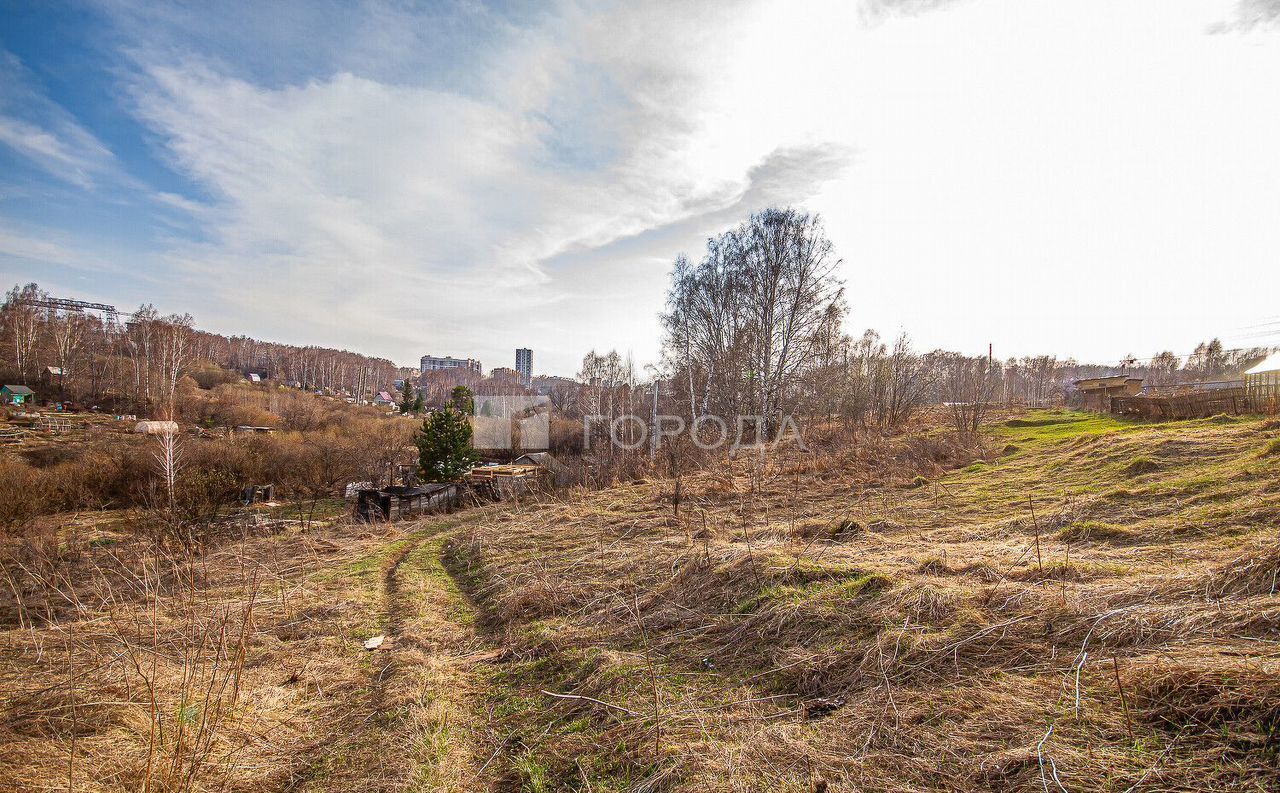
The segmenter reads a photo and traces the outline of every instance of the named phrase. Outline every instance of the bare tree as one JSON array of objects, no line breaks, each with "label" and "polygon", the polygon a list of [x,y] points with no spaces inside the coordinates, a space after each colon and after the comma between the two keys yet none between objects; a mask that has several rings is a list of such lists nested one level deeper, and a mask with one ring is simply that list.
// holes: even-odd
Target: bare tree
[{"label": "bare tree", "polygon": [[1162,351],[1153,357],[1148,363],[1148,374],[1154,385],[1169,385],[1177,382],[1179,370],[1181,366],[1181,359],[1171,351]]},{"label": "bare tree", "polygon": [[48,296],[34,283],[30,283],[21,288],[15,285],[7,294],[2,313],[5,331],[9,338],[14,354],[14,366],[21,381],[26,384],[29,378],[38,368],[36,361],[36,348],[40,326],[40,312],[34,301],[40,300]]},{"label": "bare tree", "polygon": [[182,455],[177,432],[165,432],[156,436],[157,442],[157,448],[154,453],[157,472],[161,478],[166,491],[167,507],[172,517],[176,504],[176,485],[182,466]]},{"label": "bare tree", "polygon": [[710,411],[726,414],[752,411],[763,417],[762,432],[767,433],[769,423],[800,396],[796,387],[803,373],[815,367],[846,312],[841,282],[834,276],[838,263],[818,217],[787,208],[763,210],[738,227],[708,241],[705,257],[695,266],[682,256],[676,260],[663,321],[666,333],[665,352],[669,366],[682,384],[691,414]]},{"label": "bare tree", "polygon": [[883,391],[883,405],[879,411],[882,426],[897,427],[903,425],[927,402],[937,375],[937,369],[931,357],[919,355],[913,352],[908,335],[902,332],[896,340],[892,351],[886,360],[882,376],[886,382]]},{"label": "bare tree", "polygon": [[984,420],[999,386],[999,370],[992,365],[986,357],[970,357],[955,353],[945,353],[943,363],[942,396],[949,409],[957,431],[966,434],[976,433]]},{"label": "bare tree", "polygon": [[47,315],[46,324],[53,348],[53,361],[60,371],[59,380],[59,387],[64,389],[73,369],[91,322],[83,313],[76,311],[64,311],[60,312],[55,309],[50,309]]},{"label": "bare tree", "polygon": [[153,364],[157,381],[160,404],[159,414],[161,418],[169,419],[174,417],[174,397],[178,382],[183,370],[190,361],[192,330],[194,322],[189,314],[180,315],[172,315],[161,320],[156,324],[155,343],[155,360]]}]

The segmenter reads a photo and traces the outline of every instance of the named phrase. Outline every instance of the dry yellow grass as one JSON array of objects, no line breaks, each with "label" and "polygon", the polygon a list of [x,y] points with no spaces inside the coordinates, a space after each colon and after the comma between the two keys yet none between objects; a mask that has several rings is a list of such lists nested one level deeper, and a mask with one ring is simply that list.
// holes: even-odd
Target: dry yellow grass
[{"label": "dry yellow grass", "polygon": [[[47,581],[62,602],[42,613],[26,612],[18,625],[0,633],[0,700],[0,780],[13,790],[186,790],[345,789],[399,790],[418,779],[422,790],[438,789],[434,779],[454,780],[453,789],[467,789],[470,753],[460,750],[459,698],[466,695],[465,657],[476,649],[451,607],[460,597],[442,588],[437,535],[461,520],[480,519],[483,510],[419,523],[370,528],[340,521],[319,531],[252,538],[196,558],[156,557],[144,543],[95,544],[104,534],[80,527],[81,558],[62,561],[56,580]],[[379,633],[389,638],[377,652],[366,651],[361,643]]]},{"label": "dry yellow grass", "polygon": [[[673,513],[671,481],[655,478],[600,491],[386,527],[356,527],[340,520],[311,531],[245,538],[190,560],[156,560],[127,538],[128,515],[105,513],[63,521],[56,564],[5,568],[12,591],[42,575],[48,594],[20,614],[8,601],[0,644],[0,780],[14,790],[140,790],[261,790],[796,791],[931,790],[1276,790],[1280,719],[1280,457],[1265,454],[1278,432],[1257,419],[1134,425],[1079,414],[1038,412],[1002,423],[984,437],[982,452],[934,430],[819,453],[741,458],[684,478],[679,514]],[[388,638],[376,652],[361,647],[375,633]]]},{"label": "dry yellow grass", "polygon": [[[530,789],[813,790],[1274,789],[1280,713],[1276,674],[1280,648],[1279,468],[1261,452],[1271,440],[1261,421],[1224,419],[1141,426],[1074,414],[1041,413],[1000,426],[991,439],[1001,454],[921,485],[891,447],[878,450],[891,474],[869,477],[865,459],[747,459],[686,481],[680,515],[673,514],[661,480],[541,505],[468,528],[454,549],[453,566],[472,585],[513,660],[494,674],[506,721],[528,736],[521,753],[507,757],[509,777]],[[545,691],[592,699],[553,699]]]}]

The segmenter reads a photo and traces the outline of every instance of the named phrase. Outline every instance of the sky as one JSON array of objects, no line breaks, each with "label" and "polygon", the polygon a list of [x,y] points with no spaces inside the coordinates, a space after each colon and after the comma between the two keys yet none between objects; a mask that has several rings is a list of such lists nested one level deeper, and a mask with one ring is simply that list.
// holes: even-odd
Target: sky
[{"label": "sky", "polygon": [[487,369],[513,365],[515,347],[533,347],[535,373],[573,375],[588,349],[630,351],[641,366],[659,358],[661,311],[673,259],[700,256],[706,240],[770,205],[794,205],[821,215],[839,258],[850,305],[847,332],[909,333],[917,346],[1009,357],[1045,353],[1103,363],[1169,350],[1182,354],[1214,335],[1231,345],[1280,344],[1280,0],[775,0],[638,2],[180,2],[0,0],[0,285],[36,281],[54,295],[192,315],[205,330],[349,349],[412,365],[424,354],[478,357]]}]

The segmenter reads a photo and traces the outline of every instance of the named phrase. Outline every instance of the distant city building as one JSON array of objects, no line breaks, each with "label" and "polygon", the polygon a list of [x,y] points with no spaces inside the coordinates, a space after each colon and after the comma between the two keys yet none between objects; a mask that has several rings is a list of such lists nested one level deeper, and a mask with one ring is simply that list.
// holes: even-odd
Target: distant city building
[{"label": "distant city building", "polygon": [[426,355],[420,359],[420,373],[426,373],[432,371],[462,369],[482,373],[481,362],[475,359],[460,359],[447,356],[441,357]]},{"label": "distant city building", "polygon": [[551,394],[554,390],[565,390],[570,389],[578,385],[577,381],[570,378],[555,376],[543,375],[532,379],[531,385],[538,394],[544,396]]},{"label": "distant city building", "polygon": [[510,381],[508,382],[517,383],[521,382],[521,375],[517,370],[506,367],[496,367],[490,371],[490,377],[495,380]]},{"label": "distant city building", "polygon": [[515,368],[520,376],[521,382],[527,385],[531,383],[532,379],[532,363],[533,351],[528,348],[518,348],[516,351],[516,357]]}]

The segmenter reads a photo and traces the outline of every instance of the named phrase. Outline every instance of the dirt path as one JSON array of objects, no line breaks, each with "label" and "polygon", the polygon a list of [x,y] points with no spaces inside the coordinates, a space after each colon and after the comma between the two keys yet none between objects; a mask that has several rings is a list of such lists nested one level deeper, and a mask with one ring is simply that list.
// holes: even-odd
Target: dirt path
[{"label": "dirt path", "polygon": [[479,722],[473,713],[477,697],[476,666],[494,655],[476,631],[474,612],[442,564],[443,545],[455,530],[486,516],[487,511],[478,510],[418,524],[406,538],[388,544],[383,550],[379,623],[385,627],[384,643],[358,660],[367,665],[368,686],[352,709],[348,734],[324,754],[300,790],[445,791],[480,790],[479,772],[484,761],[476,747]]}]

